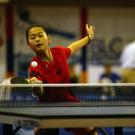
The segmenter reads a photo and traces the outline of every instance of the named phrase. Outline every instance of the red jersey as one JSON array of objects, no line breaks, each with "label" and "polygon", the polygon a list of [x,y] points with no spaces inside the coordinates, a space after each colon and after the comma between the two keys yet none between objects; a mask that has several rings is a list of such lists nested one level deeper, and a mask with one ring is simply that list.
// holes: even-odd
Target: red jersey
[{"label": "red jersey", "polygon": [[[41,80],[45,83],[70,83],[70,78],[69,69],[67,61],[71,53],[71,51],[69,48],[65,48],[61,46],[56,46],[58,47],[51,48],[50,50],[52,54],[53,58],[53,61],[48,63],[49,62],[42,61],[39,57],[35,57],[32,59],[32,63],[33,61],[37,62],[37,66],[33,67],[30,63],[29,69],[29,73],[30,77],[35,77]],[[45,90],[44,94],[40,97],[38,98],[42,101],[54,102],[67,101],[72,101],[77,102],[78,100],[71,92],[70,90],[64,90],[56,89],[55,87],[55,90],[51,90],[51,88],[46,88],[49,90]]]}]

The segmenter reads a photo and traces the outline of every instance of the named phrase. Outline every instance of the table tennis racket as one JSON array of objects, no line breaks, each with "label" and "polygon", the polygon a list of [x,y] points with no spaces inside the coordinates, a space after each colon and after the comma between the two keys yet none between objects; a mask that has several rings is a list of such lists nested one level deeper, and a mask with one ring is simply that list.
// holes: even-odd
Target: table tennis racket
[{"label": "table tennis racket", "polygon": [[[10,99],[11,91],[19,90],[18,89],[18,87],[12,87],[6,86],[0,89],[3,89],[1,90],[0,91],[0,100],[9,100]],[[4,81],[3,82],[2,84],[6,85],[11,84],[29,84],[28,80],[26,78],[14,76]],[[24,91],[25,89],[26,91],[26,88],[20,87],[19,88],[19,89]],[[31,88],[27,88],[27,90],[29,89]]]},{"label": "table tennis racket", "polygon": [[[11,78],[10,81],[11,84],[27,84],[25,85],[30,84],[28,80],[26,78],[22,77],[15,76]],[[13,87],[12,86],[11,91],[20,91],[20,93],[25,93],[26,92],[27,93],[32,92],[33,94],[33,90],[32,86],[26,87],[20,86],[22,87],[18,86],[20,87]]]},{"label": "table tennis racket", "polygon": [[[29,80],[23,77],[19,77],[15,76],[16,77],[12,77],[10,81],[12,85],[13,84],[32,84],[28,81]],[[36,96],[41,96],[43,93],[43,88],[39,87],[32,87],[28,89],[32,90],[33,94]],[[23,88],[24,90],[29,88]]]},{"label": "table tennis racket", "polygon": [[11,84],[30,84],[28,80],[27,79],[23,77],[19,77],[15,76],[16,77],[12,77],[10,81]]}]

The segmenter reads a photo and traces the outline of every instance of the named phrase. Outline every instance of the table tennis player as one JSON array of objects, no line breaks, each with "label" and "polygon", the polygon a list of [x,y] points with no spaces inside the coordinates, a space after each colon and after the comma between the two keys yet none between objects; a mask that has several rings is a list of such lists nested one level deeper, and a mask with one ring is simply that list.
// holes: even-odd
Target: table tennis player
[{"label": "table tennis player", "polygon": [[[34,25],[29,27],[26,31],[26,37],[28,45],[35,53],[36,55],[32,60],[29,67],[29,78],[30,76],[29,82],[32,83],[70,83],[70,78],[68,62],[67,62],[69,57],[83,47],[90,43],[90,42],[94,37],[94,27],[87,24],[86,25],[86,33],[87,33],[85,37],[77,41],[70,44],[66,47],[60,46],[59,45],[52,48],[50,48],[50,41],[44,27],[39,25]],[[60,102],[64,101],[79,102],[78,98],[72,94],[70,90],[60,90],[62,91],[55,89],[57,90],[49,91],[40,91],[40,93],[38,93],[38,96],[40,101],[53,102]],[[94,130],[93,129],[93,128],[88,129],[88,128],[76,128],[70,130],[76,135],[85,135]],[[46,130],[46,135],[57,135],[58,133],[58,129],[52,130],[54,129],[48,129],[50,130]],[[89,135],[98,134],[95,132],[93,132]],[[35,133],[38,134],[38,132]]]}]

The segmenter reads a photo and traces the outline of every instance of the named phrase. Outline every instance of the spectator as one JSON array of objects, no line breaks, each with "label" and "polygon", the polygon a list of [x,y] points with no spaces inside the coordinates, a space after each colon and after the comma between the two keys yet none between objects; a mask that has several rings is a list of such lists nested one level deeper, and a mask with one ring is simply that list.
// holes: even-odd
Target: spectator
[{"label": "spectator", "polygon": [[135,41],[133,42],[128,44],[124,49],[121,55],[120,62],[121,62],[122,70],[122,76],[121,74],[122,78],[122,82],[125,83],[135,83]]},{"label": "spectator", "polygon": [[104,72],[100,75],[99,80],[100,83],[116,83],[120,82],[121,79],[120,75],[112,70],[112,65],[108,63],[104,65]]}]

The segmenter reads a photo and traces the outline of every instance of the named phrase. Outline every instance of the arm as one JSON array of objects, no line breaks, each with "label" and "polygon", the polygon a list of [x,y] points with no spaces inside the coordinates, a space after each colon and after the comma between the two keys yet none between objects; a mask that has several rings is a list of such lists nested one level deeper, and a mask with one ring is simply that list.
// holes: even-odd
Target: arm
[{"label": "arm", "polygon": [[88,24],[86,24],[86,28],[87,36],[86,36],[83,38],[69,45],[68,48],[72,49],[71,50],[71,54],[75,53],[77,51],[81,48],[88,44],[94,37],[94,27],[92,26],[88,26]]}]

